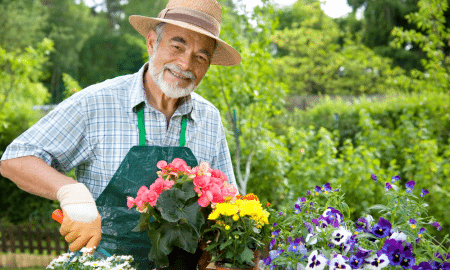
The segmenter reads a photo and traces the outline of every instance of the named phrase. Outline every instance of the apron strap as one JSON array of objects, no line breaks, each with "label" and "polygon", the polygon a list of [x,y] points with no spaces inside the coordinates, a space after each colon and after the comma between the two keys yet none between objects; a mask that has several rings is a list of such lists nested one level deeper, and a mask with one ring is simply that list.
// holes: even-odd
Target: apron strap
[{"label": "apron strap", "polygon": [[187,115],[183,115],[182,120],[181,126],[180,139],[180,147],[184,147],[185,145],[185,136],[187,124]]},{"label": "apron strap", "polygon": [[143,111],[144,106],[143,105],[137,113],[138,119],[139,137],[139,146],[145,146],[145,122],[144,109]]},{"label": "apron strap", "polygon": [[[139,133],[139,146],[145,146],[145,121],[144,110],[144,106],[136,106],[140,108],[136,108],[137,110],[138,123]],[[180,147],[184,147],[185,145],[185,138],[187,123],[187,115],[183,115],[182,119],[180,137]]]}]

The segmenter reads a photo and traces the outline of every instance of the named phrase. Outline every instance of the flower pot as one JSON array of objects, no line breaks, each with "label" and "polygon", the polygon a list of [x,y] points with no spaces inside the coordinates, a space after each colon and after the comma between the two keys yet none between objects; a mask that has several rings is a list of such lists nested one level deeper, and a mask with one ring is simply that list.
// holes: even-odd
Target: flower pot
[{"label": "flower pot", "polygon": [[253,267],[241,268],[226,267],[222,262],[216,262],[215,264],[216,270],[256,270],[260,269],[258,268],[261,252],[258,250],[257,249],[254,253],[254,258],[253,262],[256,264]]},{"label": "flower pot", "polygon": [[255,267],[243,268],[235,268],[225,267],[227,266],[220,264],[222,263],[215,263],[216,270],[253,270],[254,268]]}]

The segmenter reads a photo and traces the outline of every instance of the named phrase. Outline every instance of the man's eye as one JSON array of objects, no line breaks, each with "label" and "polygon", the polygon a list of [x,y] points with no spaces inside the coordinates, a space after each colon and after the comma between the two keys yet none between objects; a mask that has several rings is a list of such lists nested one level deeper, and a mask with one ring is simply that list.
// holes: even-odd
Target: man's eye
[{"label": "man's eye", "polygon": [[198,56],[199,60],[203,62],[207,62],[207,59],[206,58],[202,56]]},{"label": "man's eye", "polygon": [[177,50],[181,50],[181,47],[180,47],[176,45],[172,46]]}]

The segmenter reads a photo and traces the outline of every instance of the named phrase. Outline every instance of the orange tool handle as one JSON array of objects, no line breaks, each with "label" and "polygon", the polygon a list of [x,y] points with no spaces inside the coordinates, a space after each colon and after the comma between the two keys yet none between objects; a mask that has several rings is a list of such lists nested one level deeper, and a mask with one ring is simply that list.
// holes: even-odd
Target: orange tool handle
[{"label": "orange tool handle", "polygon": [[59,209],[57,209],[53,211],[52,215],[52,219],[53,219],[61,224],[62,224],[63,218],[63,212]]}]

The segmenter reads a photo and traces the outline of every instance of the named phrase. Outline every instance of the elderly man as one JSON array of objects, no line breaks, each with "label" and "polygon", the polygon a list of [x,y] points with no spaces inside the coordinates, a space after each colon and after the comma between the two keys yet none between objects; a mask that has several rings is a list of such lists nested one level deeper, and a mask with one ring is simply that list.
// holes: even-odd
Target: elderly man
[{"label": "elderly man", "polygon": [[[87,247],[101,246],[111,253],[133,255],[142,269],[153,268],[153,263],[146,258],[151,245],[146,234],[131,233],[131,229],[137,224],[139,213],[126,209],[126,197],[135,195],[140,186],[151,184],[156,178],[156,163],[160,160],[171,161],[175,158],[182,158],[192,167],[203,161],[208,162],[212,168],[221,170],[227,175],[229,183],[236,185],[229,153],[219,112],[212,104],[193,92],[204,77],[210,65],[232,66],[240,63],[240,56],[238,52],[219,38],[221,15],[221,6],[214,0],[170,0],[166,8],[155,18],[131,15],[129,23],[147,39],[147,48],[151,59],[137,73],[116,78],[91,86],[70,97],[15,140],[3,154],[1,162],[1,174],[16,183],[18,187],[30,193],[50,199],[60,201],[64,216],[60,232],[70,244],[71,252]],[[181,260],[194,262],[185,268],[194,269],[199,256],[191,255]],[[76,180],[62,174],[75,168]]]}]

